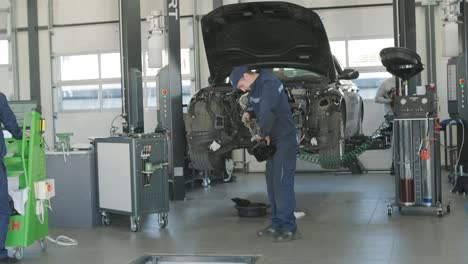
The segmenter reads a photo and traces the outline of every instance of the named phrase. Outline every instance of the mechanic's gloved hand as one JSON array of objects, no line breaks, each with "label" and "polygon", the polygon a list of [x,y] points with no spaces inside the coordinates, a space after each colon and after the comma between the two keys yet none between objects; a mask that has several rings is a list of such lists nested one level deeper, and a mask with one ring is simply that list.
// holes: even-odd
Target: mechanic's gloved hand
[{"label": "mechanic's gloved hand", "polygon": [[250,118],[250,113],[246,112],[244,112],[242,117],[242,121],[245,125],[246,124],[250,121],[251,116]]},{"label": "mechanic's gloved hand", "polygon": [[254,155],[257,160],[257,161],[261,162],[269,159],[272,158],[276,151],[276,147],[272,145],[267,145],[267,142],[264,140],[259,141],[254,147],[253,146],[250,152]]}]

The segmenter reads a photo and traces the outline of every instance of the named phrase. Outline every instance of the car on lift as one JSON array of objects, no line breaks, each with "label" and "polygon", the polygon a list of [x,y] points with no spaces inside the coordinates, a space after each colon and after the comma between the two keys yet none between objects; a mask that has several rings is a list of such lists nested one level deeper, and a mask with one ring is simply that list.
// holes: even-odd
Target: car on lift
[{"label": "car on lift", "polygon": [[269,70],[279,78],[286,89],[296,127],[299,145],[310,153],[341,156],[345,153],[346,142],[353,137],[362,134],[363,102],[357,88],[351,80],[358,77],[359,73],[352,69],[343,69],[331,52],[328,37],[319,15],[313,11],[295,4],[283,2],[257,2],[228,5],[216,9],[204,16],[201,22],[203,36],[210,74],[209,87],[203,88],[193,95],[184,118],[188,148],[188,154],[192,168],[202,171],[222,170],[230,159],[232,150],[243,148],[249,149],[256,143],[251,141],[251,134],[241,121],[243,109],[239,102],[242,95],[239,91],[233,91],[228,79],[233,67],[243,65],[253,70],[260,69]]}]

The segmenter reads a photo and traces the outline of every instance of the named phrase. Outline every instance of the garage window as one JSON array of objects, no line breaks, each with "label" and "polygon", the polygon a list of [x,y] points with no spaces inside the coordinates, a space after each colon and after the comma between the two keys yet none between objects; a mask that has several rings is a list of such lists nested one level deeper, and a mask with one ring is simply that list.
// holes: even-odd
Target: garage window
[{"label": "garage window", "polygon": [[[193,69],[193,49],[181,49],[181,63],[182,97],[183,105],[187,105],[190,101],[192,94],[193,87],[196,87],[192,75],[194,74]],[[146,51],[144,54],[143,68],[145,69],[144,76],[144,82],[143,86],[146,96],[146,108],[157,108],[158,97],[157,96],[158,90],[156,82],[157,77],[156,77],[160,69],[158,68],[148,68],[148,54]],[[168,64],[167,52],[163,50],[162,62],[164,66]]]},{"label": "garage window", "polygon": [[347,41],[331,41],[330,44],[330,48],[332,53],[342,64],[347,65],[346,42]]},{"label": "garage window", "polygon": [[358,79],[352,81],[360,88],[359,92],[361,96],[363,99],[374,100],[375,98],[376,92],[381,83],[386,79],[391,77],[391,74],[387,72],[362,72],[364,73],[360,73],[360,75]]},{"label": "garage window", "polygon": [[63,111],[67,111],[82,110],[86,109],[88,110],[99,109],[100,105],[99,100],[99,85],[76,85],[74,86],[65,86],[61,87],[60,92],[61,99],[62,103],[61,105]]},{"label": "garage window", "polygon": [[[88,54],[72,55],[66,55],[57,57],[56,64],[56,84],[58,92],[58,105],[60,111],[77,111],[81,110],[90,111],[98,111],[114,109],[120,109],[122,105],[121,80],[120,53],[116,52],[109,53]],[[144,94],[144,107],[153,109],[157,107],[157,93],[156,80],[159,69],[148,67],[148,53],[144,52],[142,56],[143,81],[142,83]],[[183,103],[186,104],[190,101],[192,89],[194,83],[192,79],[193,58],[191,49],[181,49],[181,67]],[[163,65],[167,65],[168,61],[166,51],[163,51]]]},{"label": "garage window", "polygon": [[92,54],[90,55],[62,56],[60,58],[60,80],[63,81],[81,80],[94,79],[99,79],[99,73],[98,54]]},{"label": "garage window", "polygon": [[354,40],[348,40],[349,50],[349,67],[382,67],[379,54],[383,48],[390,47],[394,46],[394,41],[391,37],[391,39],[376,39]]},{"label": "garage window", "polygon": [[122,104],[121,83],[114,83],[110,84],[103,84],[102,87],[102,108],[105,109],[110,109],[121,108]]},{"label": "garage window", "polygon": [[9,63],[9,49],[8,40],[0,40],[0,65],[8,65]]},{"label": "garage window", "polygon": [[352,81],[358,86],[361,97],[365,100],[374,100],[376,92],[380,84],[386,79],[392,77],[384,68],[381,63],[379,54],[382,49],[394,46],[394,38],[370,38],[368,39],[351,39],[335,40],[330,42],[330,47],[332,52],[342,65],[343,68],[352,68],[358,70],[360,74],[359,78]]},{"label": "garage window", "polygon": [[59,111],[78,111],[82,110],[91,111],[99,111],[105,109],[117,109],[121,107],[120,80],[120,54],[115,52],[113,53],[82,54],[74,55],[66,55],[57,57],[56,61],[56,84],[58,93]]},{"label": "garage window", "polygon": [[120,53],[108,53],[104,54],[100,54],[100,66],[101,78],[120,78],[121,76],[121,70],[120,63],[121,65],[120,57]]}]

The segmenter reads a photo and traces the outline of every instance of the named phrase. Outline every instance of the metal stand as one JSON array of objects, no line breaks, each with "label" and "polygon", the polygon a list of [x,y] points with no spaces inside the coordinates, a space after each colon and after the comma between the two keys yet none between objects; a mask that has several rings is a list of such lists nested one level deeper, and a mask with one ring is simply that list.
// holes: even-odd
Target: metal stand
[{"label": "metal stand", "polygon": [[455,137],[455,143],[454,140],[453,131],[454,127],[457,128],[457,123],[451,123],[446,125],[443,131],[444,133],[444,141],[445,149],[444,147],[445,165],[445,169],[448,173],[448,181],[452,184],[456,184],[456,178],[458,173],[457,162],[459,152],[457,143]]},{"label": "metal stand", "polygon": [[138,137],[120,137],[96,139],[98,183],[99,199],[99,209],[103,226],[111,225],[111,218],[110,213],[125,215],[129,216],[131,231],[136,232],[140,229],[140,215],[158,213],[158,225],[163,228],[167,226],[168,222],[169,203],[167,142],[166,134],[145,134]]},{"label": "metal stand", "polygon": [[437,216],[442,216],[446,213],[450,212],[450,204],[443,204],[442,198],[440,156],[440,149],[439,138],[436,127],[437,119],[433,118],[394,119],[394,138],[399,139],[395,144],[394,152],[395,168],[395,202],[387,205],[387,212],[390,217],[393,213],[393,207],[398,207],[399,211],[407,207],[418,207],[435,208]]}]

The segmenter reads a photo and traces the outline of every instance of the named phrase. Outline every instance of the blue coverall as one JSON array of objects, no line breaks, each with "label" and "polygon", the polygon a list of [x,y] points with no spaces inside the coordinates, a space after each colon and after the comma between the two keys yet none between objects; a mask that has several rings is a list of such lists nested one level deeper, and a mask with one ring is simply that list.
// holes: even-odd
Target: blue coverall
[{"label": "blue coverall", "polygon": [[[3,162],[3,158],[6,154],[6,148],[4,140],[3,130],[0,130],[0,259],[7,257],[7,251],[5,248],[5,242],[8,229],[9,221],[10,216],[11,212],[9,203],[8,186],[6,171],[6,169]],[[4,94],[0,92],[0,121],[3,125],[3,127],[11,133],[14,138],[18,139],[22,139],[22,131],[19,127],[15,116],[8,104],[8,102]]]},{"label": "blue coverall", "polygon": [[268,195],[271,206],[271,227],[277,230],[282,230],[295,232],[297,228],[294,213],[296,204],[294,188],[294,178],[296,166],[296,150],[297,146],[296,131],[286,93],[282,84],[278,78],[272,74],[264,70],[260,70],[257,78],[250,87],[249,98],[249,102],[245,111],[252,113],[257,120],[260,129],[261,137],[269,136],[272,144],[277,149],[273,157],[266,161],[266,180]]}]

